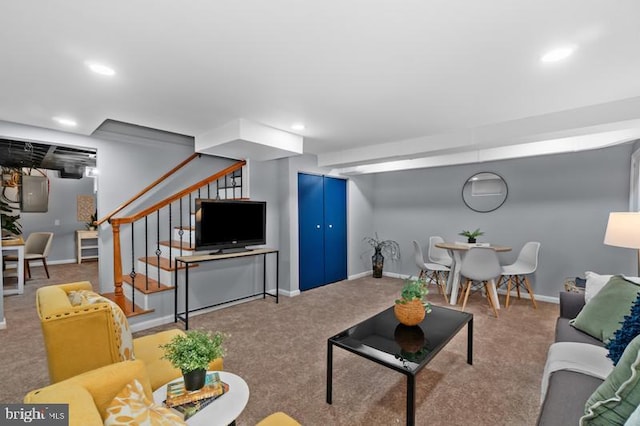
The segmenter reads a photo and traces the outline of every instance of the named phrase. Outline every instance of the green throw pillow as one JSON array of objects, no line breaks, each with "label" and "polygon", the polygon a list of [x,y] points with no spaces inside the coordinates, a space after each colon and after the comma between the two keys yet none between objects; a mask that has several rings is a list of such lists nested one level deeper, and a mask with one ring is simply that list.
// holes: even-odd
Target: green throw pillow
[{"label": "green throw pillow", "polygon": [[640,289],[639,285],[633,282],[626,280],[623,276],[615,275],[608,282],[583,308],[576,318],[571,321],[571,325],[580,330],[598,339],[603,342],[606,342],[613,337],[614,333],[620,326],[624,319],[624,316],[630,313],[631,306],[635,300]]},{"label": "green throw pillow", "polygon": [[636,408],[640,403],[640,336],[636,336],[628,345],[618,363],[609,375],[590,397],[585,406],[585,415],[580,420],[580,426],[595,425],[624,425]]}]

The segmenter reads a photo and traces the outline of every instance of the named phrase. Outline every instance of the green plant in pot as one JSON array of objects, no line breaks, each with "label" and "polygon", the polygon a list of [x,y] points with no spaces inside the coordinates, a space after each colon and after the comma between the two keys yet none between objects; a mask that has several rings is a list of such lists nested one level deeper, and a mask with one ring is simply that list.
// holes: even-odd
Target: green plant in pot
[{"label": "green plant in pot", "polygon": [[364,240],[368,244],[374,249],[374,254],[372,258],[373,277],[381,279],[384,265],[384,253],[393,261],[400,259],[400,246],[395,240],[381,240],[376,232],[375,237],[365,237]]},{"label": "green plant in pot", "polygon": [[226,335],[220,332],[213,333],[199,330],[188,331],[183,335],[176,335],[169,343],[159,346],[165,351],[162,358],[170,361],[173,366],[181,370],[184,377],[185,385],[186,390],[190,391],[197,390],[203,387],[205,382],[207,368],[210,362],[217,358],[223,357],[225,353],[222,344],[226,337]]},{"label": "green plant in pot", "polygon": [[5,234],[16,235],[21,235],[22,233],[21,226],[19,222],[20,215],[14,215],[8,214],[13,212],[13,210],[9,204],[4,201],[0,200],[0,212],[1,224],[2,236],[5,236]]},{"label": "green plant in pot", "polygon": [[400,298],[395,300],[394,313],[399,322],[408,326],[413,326],[419,324],[424,318],[427,313],[431,312],[431,304],[425,299],[428,294],[427,282],[423,279],[412,279],[405,279],[401,292]]},{"label": "green plant in pot", "polygon": [[476,238],[484,234],[484,232],[480,231],[479,227],[477,230],[471,231],[464,230],[460,233],[458,235],[464,236],[468,238],[468,243],[476,243]]},{"label": "green plant in pot", "polygon": [[89,230],[95,230],[97,225],[96,226],[97,218],[97,211],[95,211],[91,216],[89,221],[86,224],[86,228]]}]

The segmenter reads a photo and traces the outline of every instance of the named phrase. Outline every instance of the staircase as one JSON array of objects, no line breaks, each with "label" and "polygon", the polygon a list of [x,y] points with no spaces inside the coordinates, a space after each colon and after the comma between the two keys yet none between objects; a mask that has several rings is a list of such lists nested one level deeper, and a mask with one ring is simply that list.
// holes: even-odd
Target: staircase
[{"label": "staircase", "polygon": [[[246,178],[247,174],[245,161],[240,161],[134,214],[124,217],[116,217],[113,211],[108,217],[113,232],[114,266],[114,292],[102,294],[120,305],[127,318],[153,312],[156,307],[169,303],[173,304],[173,294],[176,265],[175,258],[179,256],[187,256],[194,253],[195,237],[195,219],[194,204],[196,198],[233,199],[245,199],[248,192]],[[140,197],[152,187],[149,187],[135,197]],[[118,208],[131,204],[132,199]],[[151,185],[156,186],[160,180]]]}]

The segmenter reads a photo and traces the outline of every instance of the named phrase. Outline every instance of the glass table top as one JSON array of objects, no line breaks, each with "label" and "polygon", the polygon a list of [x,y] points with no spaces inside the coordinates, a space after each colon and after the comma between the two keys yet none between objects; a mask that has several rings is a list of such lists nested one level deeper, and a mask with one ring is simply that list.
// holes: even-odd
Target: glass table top
[{"label": "glass table top", "polygon": [[424,320],[418,325],[409,327],[399,323],[391,307],[380,313],[329,338],[330,343],[349,351],[402,372],[415,374],[425,366],[465,325],[472,321],[473,315],[469,313],[437,306],[432,306],[432,312],[427,314]]}]

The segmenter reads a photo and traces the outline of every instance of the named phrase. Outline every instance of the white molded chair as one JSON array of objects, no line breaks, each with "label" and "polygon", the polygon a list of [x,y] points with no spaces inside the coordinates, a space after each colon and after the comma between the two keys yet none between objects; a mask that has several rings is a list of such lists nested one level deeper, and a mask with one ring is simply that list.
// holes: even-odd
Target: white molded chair
[{"label": "white molded chair", "polygon": [[514,284],[517,294],[518,299],[520,299],[520,286],[524,287],[527,291],[533,304],[534,309],[538,309],[527,275],[534,273],[536,271],[538,263],[538,257],[540,246],[540,242],[527,242],[522,248],[515,262],[511,264],[502,266],[501,279],[501,284],[507,281],[507,289],[505,307],[509,306],[510,295],[512,288],[512,284]]},{"label": "white molded chair", "polygon": [[427,283],[432,282],[436,284],[440,293],[444,296],[446,303],[448,303],[448,299],[446,291],[446,279],[450,269],[449,267],[435,263],[425,263],[422,249],[419,243],[415,240],[413,241],[414,251],[414,257],[416,266],[419,268],[419,279],[428,279]]},{"label": "white molded chair", "polygon": [[[54,233],[50,232],[32,232],[27,238],[25,242],[24,253],[24,264],[25,274],[27,278],[31,278],[30,269],[30,261],[37,260],[42,261],[47,277],[50,278],[46,261],[48,255],[51,248],[52,241]],[[4,260],[11,261],[18,261],[18,257],[14,255],[6,255]]]},{"label": "white molded chair", "polygon": [[[480,282],[484,288],[488,302],[497,318],[498,314],[496,307],[496,303],[493,299],[492,292],[487,287],[487,282],[500,276],[501,268],[497,254],[495,250],[489,247],[471,247],[465,255],[462,261],[460,274],[467,279],[463,286],[464,298],[462,307],[462,311],[464,311],[473,282]],[[462,297],[462,291],[459,296]]]},{"label": "white molded chair", "polygon": [[444,239],[439,236],[431,236],[429,239],[429,244],[428,257],[430,262],[447,266],[451,267],[453,260],[449,254],[447,250],[436,247],[435,248],[435,244],[440,243],[444,243]]}]

